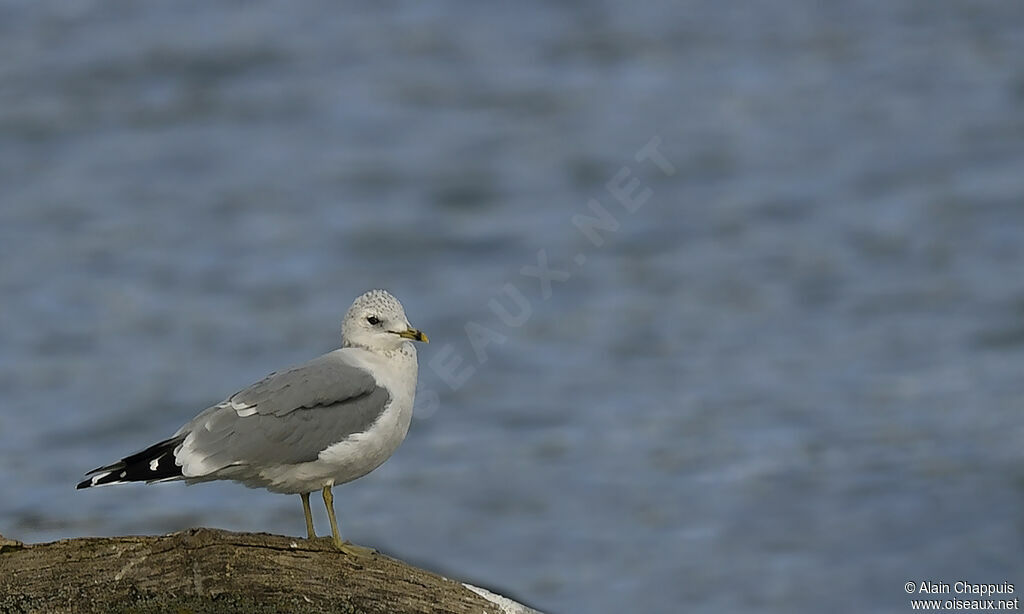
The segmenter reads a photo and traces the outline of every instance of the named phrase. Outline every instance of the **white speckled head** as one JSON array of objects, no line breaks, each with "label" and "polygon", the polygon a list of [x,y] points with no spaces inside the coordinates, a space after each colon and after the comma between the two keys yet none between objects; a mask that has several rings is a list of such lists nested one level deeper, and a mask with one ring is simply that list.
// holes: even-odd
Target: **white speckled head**
[{"label": "white speckled head", "polygon": [[343,345],[360,347],[374,351],[384,351],[398,349],[408,340],[427,342],[427,338],[423,333],[411,327],[400,302],[392,295],[385,290],[370,290],[356,299],[345,315],[342,325]]}]

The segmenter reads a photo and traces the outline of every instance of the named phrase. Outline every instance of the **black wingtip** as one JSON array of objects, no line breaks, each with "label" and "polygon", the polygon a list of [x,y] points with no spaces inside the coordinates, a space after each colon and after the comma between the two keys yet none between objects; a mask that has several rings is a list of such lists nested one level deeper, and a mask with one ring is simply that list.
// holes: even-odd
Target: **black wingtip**
[{"label": "black wingtip", "polygon": [[174,450],[183,438],[178,437],[165,440],[119,461],[90,471],[87,475],[95,474],[77,484],[76,489],[84,489],[96,486],[129,482],[149,482],[176,478],[182,476],[181,467],[175,463]]}]

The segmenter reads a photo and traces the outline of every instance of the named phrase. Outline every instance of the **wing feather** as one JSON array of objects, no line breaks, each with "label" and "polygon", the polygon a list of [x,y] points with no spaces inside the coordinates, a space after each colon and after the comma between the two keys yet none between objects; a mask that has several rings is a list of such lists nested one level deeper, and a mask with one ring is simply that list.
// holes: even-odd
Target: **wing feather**
[{"label": "wing feather", "polygon": [[387,390],[380,386],[369,372],[345,360],[345,350],[338,350],[298,366],[274,373],[203,412],[175,434],[185,438],[174,454],[186,477],[200,477],[232,465],[265,466],[308,462],[316,459],[321,451],[358,433],[365,432],[383,413],[390,399]]}]

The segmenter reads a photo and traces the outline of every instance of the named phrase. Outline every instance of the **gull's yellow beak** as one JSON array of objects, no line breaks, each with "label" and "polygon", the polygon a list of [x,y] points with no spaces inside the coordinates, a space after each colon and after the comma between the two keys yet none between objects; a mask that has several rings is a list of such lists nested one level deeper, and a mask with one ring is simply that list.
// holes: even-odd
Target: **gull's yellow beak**
[{"label": "gull's yellow beak", "polygon": [[408,339],[425,343],[429,342],[428,338],[425,334],[418,330],[413,328],[410,328],[406,330],[396,333],[401,337]]}]

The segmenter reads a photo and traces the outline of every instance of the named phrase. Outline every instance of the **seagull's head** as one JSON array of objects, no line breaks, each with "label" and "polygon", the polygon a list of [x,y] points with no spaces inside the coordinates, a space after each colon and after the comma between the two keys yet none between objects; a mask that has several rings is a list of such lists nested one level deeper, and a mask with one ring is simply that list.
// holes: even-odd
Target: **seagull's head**
[{"label": "seagull's head", "polygon": [[396,350],[407,341],[418,341],[426,343],[428,339],[426,335],[411,326],[399,301],[391,294],[383,290],[372,290],[356,298],[345,316],[342,326],[343,345],[363,347],[370,350]]}]

